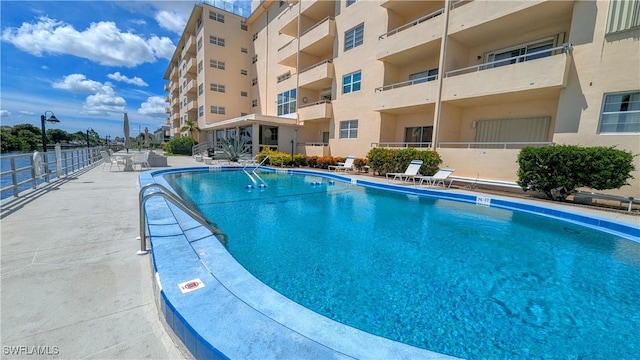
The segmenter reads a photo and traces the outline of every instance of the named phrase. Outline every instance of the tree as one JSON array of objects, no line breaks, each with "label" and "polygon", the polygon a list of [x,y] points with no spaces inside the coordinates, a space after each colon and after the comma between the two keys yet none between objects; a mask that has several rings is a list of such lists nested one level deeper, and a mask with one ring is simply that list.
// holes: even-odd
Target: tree
[{"label": "tree", "polygon": [[64,141],[69,141],[73,138],[70,134],[63,130],[59,129],[50,129],[46,131],[47,139],[53,141],[51,142],[55,144],[57,143],[61,143]]},{"label": "tree", "polygon": [[197,121],[191,120],[186,120],[180,130],[189,132],[191,138],[197,141],[197,139],[193,136],[194,132],[199,133],[201,130],[198,125]]}]

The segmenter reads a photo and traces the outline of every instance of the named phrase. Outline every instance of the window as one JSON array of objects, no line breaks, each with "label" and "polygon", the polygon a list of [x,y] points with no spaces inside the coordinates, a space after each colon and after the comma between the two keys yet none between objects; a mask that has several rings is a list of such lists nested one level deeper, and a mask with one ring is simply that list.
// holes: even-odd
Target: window
[{"label": "window", "polygon": [[202,47],[203,42],[203,38],[201,36],[197,41],[197,50],[200,50]]},{"label": "window", "polygon": [[241,52],[244,53],[248,53],[248,49],[243,47],[241,47]]},{"label": "window", "polygon": [[640,133],[640,91],[634,92],[610,94],[605,94],[603,109],[599,129],[599,133]]},{"label": "window", "polygon": [[612,0],[609,4],[609,9],[606,28],[606,33],[609,34],[640,27],[640,1],[636,0],[628,1],[616,1]]},{"label": "window", "polygon": [[204,106],[202,105],[200,106],[199,107],[199,117],[203,117],[204,115]]},{"label": "window", "polygon": [[223,47],[225,46],[225,41],[223,38],[219,38],[214,36],[210,36],[210,43],[216,45]]},{"label": "window", "polygon": [[258,37],[258,32],[257,32],[253,34],[252,39],[254,42]]},{"label": "window", "polygon": [[210,60],[210,67],[216,68],[218,69],[225,70],[225,62],[214,60]]},{"label": "window", "polygon": [[292,89],[284,92],[277,95],[277,116],[295,113],[296,109],[296,89]]},{"label": "window", "polygon": [[413,84],[421,83],[431,81],[437,80],[438,74],[438,69],[436,68],[437,69],[432,69],[430,70],[412,74],[409,75],[409,81],[413,81]]},{"label": "window", "polygon": [[252,64],[255,64],[257,61],[258,57],[257,53],[256,55],[253,55],[252,60]]},{"label": "window", "polygon": [[343,94],[345,94],[361,90],[361,70],[353,73],[343,76],[342,86],[343,88]]},{"label": "window", "polygon": [[257,77],[256,77],[252,79],[252,86],[253,86],[257,85],[258,81]]},{"label": "window", "polygon": [[258,101],[257,99],[253,99],[252,102],[252,107],[257,107],[258,105]]},{"label": "window", "polygon": [[415,143],[408,146],[415,147],[429,147],[432,140],[433,126],[424,126],[420,127],[409,127],[405,128],[405,137],[404,141],[408,143]]},{"label": "window", "polygon": [[[486,66],[490,68],[498,67],[512,64],[536,59],[546,57],[553,55],[553,51],[544,51],[553,48],[556,42],[556,38],[549,38],[543,40],[506,49],[498,50],[487,54],[486,58],[488,62],[497,62]],[[529,56],[523,56],[521,55],[534,54]]]},{"label": "window", "polygon": [[225,107],[219,106],[211,106],[210,111],[214,114],[222,114],[222,115],[226,114],[226,110]]},{"label": "window", "polygon": [[218,22],[223,23],[225,22],[224,15],[211,11],[209,13],[209,18]]},{"label": "window", "polygon": [[201,73],[203,69],[203,62],[202,59],[199,63],[198,61],[198,73]]},{"label": "window", "polygon": [[246,31],[248,31],[248,26],[245,22],[241,22],[241,26],[240,24],[241,30]]},{"label": "window", "polygon": [[346,7],[348,7],[356,2],[358,0],[346,0]]},{"label": "window", "polygon": [[244,91],[241,91],[240,95],[243,97],[247,97],[248,95],[248,93]]},{"label": "window", "polygon": [[241,115],[239,116],[245,116],[249,114],[247,113],[241,112]]},{"label": "window", "polygon": [[360,45],[362,45],[363,41],[364,29],[364,22],[345,32],[344,43],[344,51],[347,51]]},{"label": "window", "polygon": [[340,124],[340,136],[338,136],[342,139],[351,138],[357,138],[358,126],[358,120],[350,120],[346,121],[341,121]]},{"label": "window", "polygon": [[210,85],[210,90],[212,91],[224,93],[225,91],[225,85],[221,85],[212,83]]},{"label": "window", "polygon": [[200,84],[198,87],[198,94],[201,95],[202,95],[204,91],[203,90],[203,84]]},{"label": "window", "polygon": [[247,70],[242,70],[240,71],[241,75],[246,75],[244,76],[248,75],[248,74]]},{"label": "window", "polygon": [[267,145],[278,146],[278,127],[271,126],[261,125],[259,131],[260,145]]}]

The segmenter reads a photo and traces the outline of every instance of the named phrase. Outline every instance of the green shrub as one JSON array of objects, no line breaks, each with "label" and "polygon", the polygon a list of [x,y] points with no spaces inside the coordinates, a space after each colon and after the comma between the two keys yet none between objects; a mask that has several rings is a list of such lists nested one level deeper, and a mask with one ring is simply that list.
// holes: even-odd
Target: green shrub
[{"label": "green shrub", "polygon": [[307,166],[307,162],[306,157],[302,154],[294,154],[293,158],[292,165],[296,167]]},{"label": "green shrub", "polygon": [[318,165],[318,156],[307,156],[306,159],[307,165],[310,167],[317,167]]},{"label": "green shrub", "polygon": [[519,166],[517,183],[525,191],[530,190],[542,192],[551,199],[562,201],[569,195],[575,193],[577,188],[584,187],[600,190],[617,189],[628,184],[627,180],[633,178],[630,173],[635,170],[632,153],[609,147],[583,147],[575,145],[558,145],[560,146],[532,147],[526,147],[521,150],[517,159]]},{"label": "green shrub", "polygon": [[442,162],[440,156],[436,151],[426,150],[418,150],[414,148],[392,149],[378,148],[372,148],[367,155],[368,164],[373,171],[381,175],[391,172],[404,172],[412,160],[422,160],[423,164],[418,172],[423,175],[433,175],[439,170],[439,166]]},{"label": "green shrub", "polygon": [[293,164],[291,154],[266,148],[258,154],[258,161],[262,162],[265,156],[269,157],[265,164],[266,165],[279,166],[281,167],[286,166],[290,166]]},{"label": "green shrub", "polygon": [[167,143],[167,148],[169,152],[173,154],[186,155],[192,155],[192,148],[196,143],[192,138],[188,137],[181,137],[179,138],[175,138],[171,140]]}]

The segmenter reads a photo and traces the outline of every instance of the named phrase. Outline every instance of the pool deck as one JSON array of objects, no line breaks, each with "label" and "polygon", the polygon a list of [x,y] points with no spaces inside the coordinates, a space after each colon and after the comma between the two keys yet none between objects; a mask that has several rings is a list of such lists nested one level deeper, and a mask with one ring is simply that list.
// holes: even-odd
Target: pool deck
[{"label": "pool deck", "polygon": [[[138,210],[139,172],[102,171],[102,165],[80,172],[14,199],[2,200],[0,231],[0,253],[1,343],[3,347],[3,358],[24,358],[39,351],[48,357],[71,358],[125,359],[141,358],[168,359],[191,358],[190,354],[172,340],[159,313],[154,297],[152,264],[149,256],[135,256],[140,244],[135,239],[139,234]],[[607,212],[583,207],[570,210],[640,227],[640,217],[617,212]],[[169,167],[204,166],[188,157],[168,157]],[[356,178],[386,183],[386,178],[352,175]],[[544,204],[549,207],[567,208],[565,204]],[[451,189],[446,191],[469,193],[474,192]]]}]

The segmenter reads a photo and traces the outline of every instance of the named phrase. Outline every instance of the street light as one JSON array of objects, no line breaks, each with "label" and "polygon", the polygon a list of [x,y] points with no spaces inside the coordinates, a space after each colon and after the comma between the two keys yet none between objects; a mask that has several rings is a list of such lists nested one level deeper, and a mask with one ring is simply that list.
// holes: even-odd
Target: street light
[{"label": "street light", "polygon": [[92,134],[94,130],[91,128],[90,128],[86,130],[86,136],[87,148],[90,149],[90,140],[89,135],[91,131]]},{"label": "street light", "polygon": [[[61,122],[57,119],[52,111],[47,110],[41,116],[41,126],[42,134],[43,152],[46,153],[47,151],[46,136],[45,121],[53,123],[57,123]],[[48,120],[47,118],[46,120],[46,115],[50,111],[51,115]]]}]

